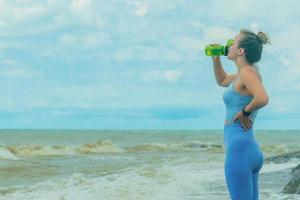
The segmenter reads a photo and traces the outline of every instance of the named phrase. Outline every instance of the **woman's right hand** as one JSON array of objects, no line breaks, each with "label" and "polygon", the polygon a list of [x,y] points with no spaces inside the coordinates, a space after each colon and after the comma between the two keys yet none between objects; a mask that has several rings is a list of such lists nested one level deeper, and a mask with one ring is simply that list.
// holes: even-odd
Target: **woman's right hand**
[{"label": "woman's right hand", "polygon": [[215,62],[221,61],[220,60],[220,56],[211,56],[212,60]]},{"label": "woman's right hand", "polygon": [[[211,56],[213,61],[220,61],[220,56]],[[220,45],[218,44],[208,44],[211,46],[216,45]]]}]

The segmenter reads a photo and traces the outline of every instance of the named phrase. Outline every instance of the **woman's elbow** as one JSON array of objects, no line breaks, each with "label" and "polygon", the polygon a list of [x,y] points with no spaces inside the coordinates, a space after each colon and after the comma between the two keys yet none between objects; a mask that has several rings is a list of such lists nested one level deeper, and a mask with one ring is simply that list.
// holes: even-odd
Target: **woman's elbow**
[{"label": "woman's elbow", "polygon": [[263,96],[265,97],[261,97],[259,101],[263,106],[267,105],[269,101],[269,97],[267,96]]}]

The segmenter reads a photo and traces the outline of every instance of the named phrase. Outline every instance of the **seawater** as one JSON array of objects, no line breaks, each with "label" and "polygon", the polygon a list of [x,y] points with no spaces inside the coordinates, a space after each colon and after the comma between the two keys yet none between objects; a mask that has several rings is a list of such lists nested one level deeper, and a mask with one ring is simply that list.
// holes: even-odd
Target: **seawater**
[{"label": "seawater", "polygon": [[[222,130],[196,130],[192,131],[182,130],[156,131],[143,130],[33,130],[0,130],[0,199],[7,200],[17,199],[62,200],[90,199],[109,200],[180,200],[215,200],[230,199],[226,186],[223,168],[225,156],[224,151]],[[292,195],[282,194],[281,191],[290,178],[290,170],[300,162],[296,158],[286,163],[280,164],[271,163],[263,165],[260,175],[260,199],[299,199],[299,195]],[[255,136],[263,151],[265,157],[299,150],[300,131],[265,131],[259,130],[255,132]]]}]

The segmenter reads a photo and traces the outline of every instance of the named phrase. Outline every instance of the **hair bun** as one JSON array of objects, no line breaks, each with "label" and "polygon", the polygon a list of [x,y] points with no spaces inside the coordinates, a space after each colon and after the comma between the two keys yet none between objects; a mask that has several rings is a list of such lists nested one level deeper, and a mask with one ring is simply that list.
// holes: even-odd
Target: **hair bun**
[{"label": "hair bun", "polygon": [[260,31],[260,32],[257,33],[257,35],[260,40],[262,44],[266,44],[267,43],[271,44],[270,40],[266,33]]}]

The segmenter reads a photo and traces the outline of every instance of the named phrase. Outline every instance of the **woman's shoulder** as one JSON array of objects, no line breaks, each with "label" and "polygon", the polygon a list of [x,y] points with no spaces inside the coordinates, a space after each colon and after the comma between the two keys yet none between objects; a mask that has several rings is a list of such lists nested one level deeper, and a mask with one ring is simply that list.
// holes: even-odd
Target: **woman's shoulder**
[{"label": "woman's shoulder", "polygon": [[258,78],[262,83],[262,79],[260,74],[258,70],[256,69],[258,68],[250,67],[246,67],[239,73],[242,80],[244,78],[249,78],[249,77],[254,79]]}]

